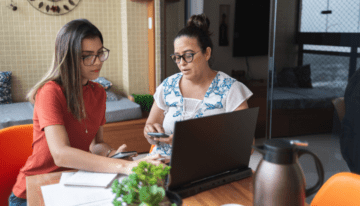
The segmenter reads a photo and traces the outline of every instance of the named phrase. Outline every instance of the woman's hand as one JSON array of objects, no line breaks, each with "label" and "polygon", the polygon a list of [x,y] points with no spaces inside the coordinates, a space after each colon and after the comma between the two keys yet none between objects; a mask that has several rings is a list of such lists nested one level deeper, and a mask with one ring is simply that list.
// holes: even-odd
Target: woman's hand
[{"label": "woman's hand", "polygon": [[126,152],[127,150],[126,151],[127,146],[128,145],[124,144],[122,145],[116,150],[115,154],[121,152]]},{"label": "woman's hand", "polygon": [[154,138],[155,141],[162,142],[167,144],[172,145],[173,135],[174,134],[170,135],[169,137],[162,138],[164,137],[156,138]]},{"label": "woman's hand", "polygon": [[[115,154],[122,152],[126,152],[127,151],[126,147],[127,149],[127,146],[128,145],[124,144],[122,145],[117,149]],[[133,157],[139,156],[137,154],[132,156],[124,158],[122,159],[126,160],[133,161]],[[109,156],[110,158],[110,155]]]},{"label": "woman's hand", "polygon": [[134,161],[128,163],[126,170],[126,174],[128,175],[132,173],[132,168],[138,166],[138,165],[141,161],[145,161],[152,164],[157,166],[161,164],[163,164],[161,160],[157,160],[164,157],[159,154],[157,154],[155,155],[147,156],[141,159]]},{"label": "woman's hand", "polygon": [[158,143],[158,141],[156,141],[150,136],[146,134],[150,132],[157,133],[165,133],[164,130],[164,128],[162,126],[164,118],[164,110],[160,109],[157,105],[155,101],[154,102],[144,128],[144,135],[147,140],[149,143],[154,145]]},{"label": "woman's hand", "polygon": [[160,141],[156,141],[154,138],[147,134],[148,133],[165,133],[164,130],[164,128],[159,123],[155,123],[153,124],[146,124],[144,128],[144,135],[146,139],[147,139],[150,144],[156,144]]},{"label": "woman's hand", "polygon": [[106,156],[109,157],[110,157],[120,152],[126,152],[127,150],[126,151],[127,145],[125,144],[121,145],[117,150],[113,149],[110,153],[107,154],[107,152],[104,156],[108,155]]},{"label": "woman's hand", "polygon": [[[113,151],[109,153],[108,157],[110,157],[118,153],[122,152],[126,152],[127,151],[126,147],[127,149],[127,145],[125,144],[121,145],[116,151],[114,149]],[[136,153],[136,155],[124,158],[122,158],[122,159],[130,161],[133,161],[133,157],[136,157],[137,155]]]}]

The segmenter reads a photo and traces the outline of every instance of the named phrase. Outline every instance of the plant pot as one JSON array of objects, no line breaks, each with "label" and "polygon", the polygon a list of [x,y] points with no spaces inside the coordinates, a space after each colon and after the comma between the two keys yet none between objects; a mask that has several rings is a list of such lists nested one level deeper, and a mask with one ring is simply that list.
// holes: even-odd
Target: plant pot
[{"label": "plant pot", "polygon": [[[170,191],[166,191],[166,195],[162,201],[157,205],[160,206],[171,206],[171,204],[175,203],[176,205],[177,206],[182,206],[182,198],[176,193]],[[138,204],[129,204],[131,205],[127,205],[130,206],[138,206]]]},{"label": "plant pot", "polygon": [[[166,192],[166,196],[171,203],[170,206],[173,202],[174,203],[178,206],[182,206],[182,199],[177,193],[169,191],[168,189]],[[163,206],[161,204],[161,203],[159,205]]]}]

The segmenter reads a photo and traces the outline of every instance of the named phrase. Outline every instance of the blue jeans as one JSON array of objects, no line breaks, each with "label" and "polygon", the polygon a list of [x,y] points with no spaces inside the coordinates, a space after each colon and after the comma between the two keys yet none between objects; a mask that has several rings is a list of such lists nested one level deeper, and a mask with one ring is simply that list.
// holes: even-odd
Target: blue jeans
[{"label": "blue jeans", "polygon": [[27,206],[27,200],[25,199],[19,198],[12,193],[11,194],[9,198],[9,206]]}]

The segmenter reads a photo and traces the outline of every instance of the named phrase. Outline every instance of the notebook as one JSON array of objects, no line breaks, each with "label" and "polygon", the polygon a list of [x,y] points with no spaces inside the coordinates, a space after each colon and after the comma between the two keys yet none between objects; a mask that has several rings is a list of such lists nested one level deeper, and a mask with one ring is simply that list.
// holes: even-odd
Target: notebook
[{"label": "notebook", "polygon": [[64,185],[69,186],[82,186],[97,187],[101,187],[105,188],[108,187],[118,174],[114,173],[101,173],[85,171],[77,171],[75,174],[65,180]]},{"label": "notebook", "polygon": [[251,147],[254,137],[259,107],[243,110],[183,121],[177,122],[175,124],[172,152],[170,164],[171,168],[167,189],[176,192],[183,198],[194,195],[203,191],[234,181],[251,176],[253,171],[248,167],[252,148]]}]

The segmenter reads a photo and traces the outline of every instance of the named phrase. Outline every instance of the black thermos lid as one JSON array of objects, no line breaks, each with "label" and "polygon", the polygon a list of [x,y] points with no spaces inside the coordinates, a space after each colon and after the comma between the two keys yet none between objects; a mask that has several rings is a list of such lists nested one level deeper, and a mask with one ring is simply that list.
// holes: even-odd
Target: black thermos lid
[{"label": "black thermos lid", "polygon": [[297,148],[296,146],[291,144],[289,140],[281,139],[273,139],[265,141],[263,149],[265,153],[264,158],[264,160],[277,164],[293,164],[297,155]]}]

